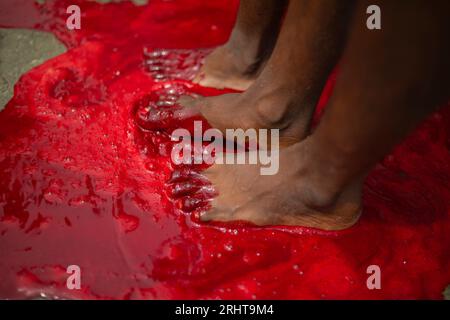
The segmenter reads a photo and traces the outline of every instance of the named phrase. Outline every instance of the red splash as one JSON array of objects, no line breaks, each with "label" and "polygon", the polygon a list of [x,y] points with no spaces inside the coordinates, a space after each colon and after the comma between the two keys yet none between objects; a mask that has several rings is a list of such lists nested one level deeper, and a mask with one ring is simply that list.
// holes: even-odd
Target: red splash
[{"label": "red splash", "polygon": [[[31,1],[3,0],[0,5],[0,26],[27,27],[51,31],[69,47],[69,51],[26,73],[16,85],[14,97],[0,114],[0,298],[25,298],[44,293],[49,296],[92,298],[246,298],[442,298],[441,292],[450,282],[450,187],[450,164],[449,145],[450,111],[448,107],[433,115],[376,167],[368,178],[364,190],[364,213],[357,226],[342,232],[321,232],[311,229],[278,227],[258,228],[239,225],[215,226],[197,223],[190,215],[179,210],[169,199],[170,191],[165,183],[174,171],[169,162],[170,143],[164,134],[144,132],[135,123],[136,105],[160,91],[193,92],[210,95],[222,92],[198,87],[178,79],[177,67],[187,66],[183,76],[190,75],[197,56],[181,55],[181,59],[193,59],[194,63],[170,65],[147,63],[145,53],[157,48],[209,48],[224,42],[234,21],[238,1],[151,1],[146,7],[136,7],[129,2],[104,5],[86,1],[48,1],[43,6]],[[66,7],[74,3],[80,5],[83,14],[81,31],[68,31],[65,27]],[[66,267],[73,264],[80,265],[82,272],[82,291],[66,290]],[[372,264],[380,265],[382,272],[382,290],[368,290],[366,268]],[[167,74],[155,81],[151,72],[162,70]],[[324,105],[331,89],[330,83],[320,104]]]}]

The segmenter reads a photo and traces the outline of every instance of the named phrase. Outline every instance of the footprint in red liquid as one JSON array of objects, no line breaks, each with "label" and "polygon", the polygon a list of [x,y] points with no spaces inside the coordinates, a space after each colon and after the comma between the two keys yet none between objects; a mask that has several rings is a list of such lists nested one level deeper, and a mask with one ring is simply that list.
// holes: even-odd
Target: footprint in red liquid
[{"label": "footprint in red liquid", "polygon": [[168,49],[146,49],[144,51],[145,65],[147,70],[156,81],[179,80],[193,80],[203,63],[205,58],[212,50],[210,49],[197,49],[195,50],[179,49],[172,50]]}]

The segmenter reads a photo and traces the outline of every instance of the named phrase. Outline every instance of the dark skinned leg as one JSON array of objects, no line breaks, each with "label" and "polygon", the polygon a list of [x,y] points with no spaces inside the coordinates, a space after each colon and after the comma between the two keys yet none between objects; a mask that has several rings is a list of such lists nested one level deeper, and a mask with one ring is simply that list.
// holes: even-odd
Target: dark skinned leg
[{"label": "dark skinned leg", "polygon": [[287,0],[241,0],[236,23],[234,27],[227,43],[217,48],[206,58],[205,63],[200,72],[194,80],[196,82],[203,86],[221,88],[230,88],[238,90],[243,90],[247,89],[257,76],[272,52],[276,40],[279,32],[279,29]]},{"label": "dark skinned leg", "polygon": [[370,31],[365,26],[367,1],[360,1],[357,10],[335,90],[323,119],[313,134],[306,139],[280,151],[280,171],[274,176],[260,176],[258,165],[215,165],[209,169],[205,173],[217,190],[219,195],[213,199],[211,209],[202,216],[203,220],[247,220],[259,225],[285,224],[290,225],[300,225],[330,230],[342,229],[351,226],[359,218],[361,197],[361,183],[368,170],[437,106],[449,99],[450,95],[450,47],[446,33],[450,9],[448,1],[385,1],[377,1],[381,7],[383,16],[381,31]]}]

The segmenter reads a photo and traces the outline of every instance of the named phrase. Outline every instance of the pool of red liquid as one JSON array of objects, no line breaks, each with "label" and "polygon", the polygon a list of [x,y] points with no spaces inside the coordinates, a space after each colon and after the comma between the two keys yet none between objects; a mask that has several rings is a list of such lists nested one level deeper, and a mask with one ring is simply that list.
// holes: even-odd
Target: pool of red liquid
[{"label": "pool of red liquid", "polygon": [[[49,297],[115,299],[235,299],[421,298],[441,299],[443,290],[450,282],[450,139],[450,107],[445,107],[431,116],[372,170],[364,186],[363,215],[355,227],[339,232],[325,232],[308,228],[275,226],[262,228],[239,224],[208,224],[198,222],[195,213],[183,212],[168,196],[166,183],[174,169],[170,161],[170,144],[163,133],[142,131],[136,120],[136,107],[149,99],[192,92],[207,95],[221,94],[221,91],[202,88],[182,79],[201,58],[195,49],[214,47],[226,41],[235,18],[238,1],[179,0],[175,1],[152,0],[147,6],[135,6],[129,2],[101,4],[90,1],[58,0],[39,4],[30,0],[1,0],[0,5],[0,26],[33,28],[52,32],[67,45],[68,51],[25,73],[15,86],[15,95],[0,114],[0,298],[31,298],[43,294]],[[175,62],[164,67],[165,77],[156,77],[149,70],[146,54],[158,48],[191,49],[171,58]],[[82,11],[81,30],[66,29],[66,7],[77,3]],[[367,269],[371,264],[381,267],[381,290],[369,290],[366,285]],[[68,265],[78,265],[81,270],[81,290],[69,290],[66,286]],[[334,79],[330,79],[318,107],[320,113],[332,89]],[[170,118],[164,119],[170,127]]]}]

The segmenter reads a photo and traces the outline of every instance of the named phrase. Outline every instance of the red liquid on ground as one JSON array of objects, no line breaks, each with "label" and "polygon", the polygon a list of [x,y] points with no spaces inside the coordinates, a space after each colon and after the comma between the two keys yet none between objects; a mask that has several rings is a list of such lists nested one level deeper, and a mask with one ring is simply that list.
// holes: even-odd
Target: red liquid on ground
[{"label": "red liquid on ground", "polygon": [[[356,226],[341,232],[325,232],[299,227],[250,227],[237,224],[217,225],[198,223],[194,214],[183,212],[170,199],[166,183],[173,171],[170,161],[170,144],[164,133],[147,132],[137,125],[136,108],[156,94],[166,96],[189,91],[211,96],[222,92],[198,87],[176,78],[190,76],[199,56],[177,55],[171,65],[146,64],[146,54],[156,48],[208,48],[225,42],[233,23],[237,6],[237,1],[153,1],[146,7],[136,7],[130,3],[102,5],[83,1],[48,1],[43,6],[31,1],[2,0],[0,4],[0,25],[6,27],[27,27],[51,31],[70,48],[68,52],[48,61],[25,74],[16,85],[14,97],[0,114],[0,298],[34,297],[42,293],[48,296],[86,298],[275,298],[442,298],[442,291],[450,282],[450,157],[449,153],[450,109],[445,108],[433,115],[376,167],[367,179],[364,190],[364,213]],[[75,3],[80,5],[83,14],[81,31],[70,31],[65,28],[66,7]],[[66,285],[66,267],[73,264],[79,265],[82,272],[82,290],[67,290]],[[368,290],[366,268],[373,264],[380,265],[382,273],[382,290]],[[324,106],[332,86],[331,81],[320,104]],[[164,126],[170,125],[170,115],[163,113]],[[152,71],[164,72],[157,83]]]}]

